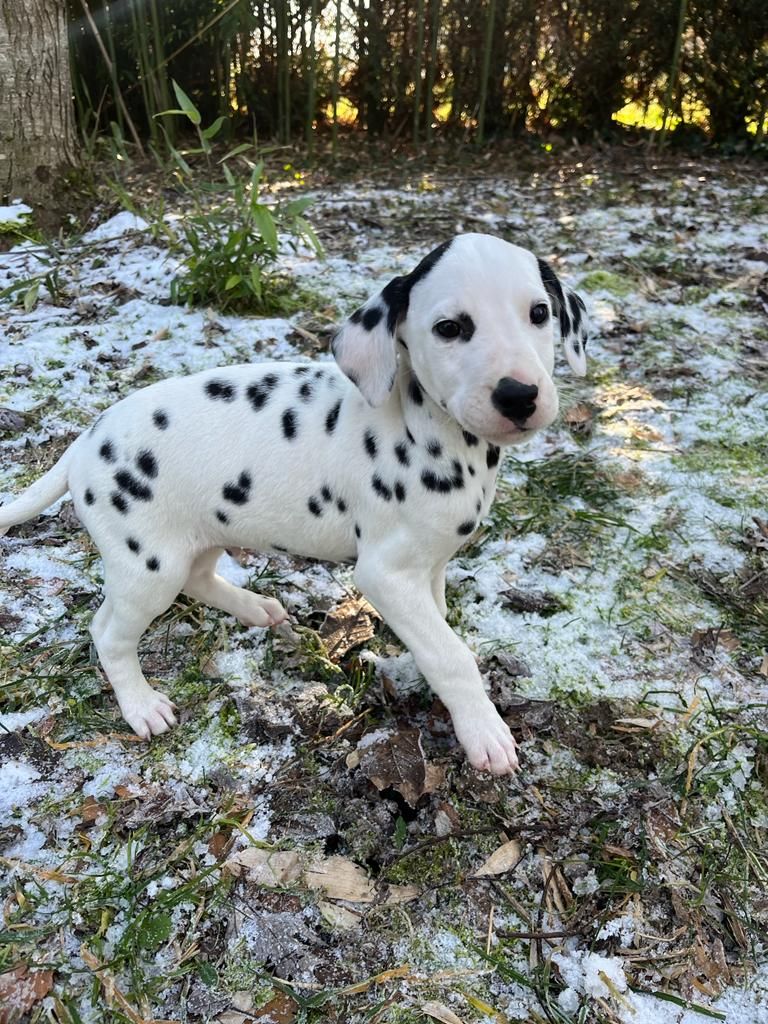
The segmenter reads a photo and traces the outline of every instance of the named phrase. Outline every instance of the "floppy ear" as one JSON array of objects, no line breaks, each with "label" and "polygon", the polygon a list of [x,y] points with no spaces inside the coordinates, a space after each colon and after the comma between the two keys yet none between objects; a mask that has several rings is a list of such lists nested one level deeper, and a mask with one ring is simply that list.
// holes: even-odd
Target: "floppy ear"
[{"label": "floppy ear", "polygon": [[550,297],[554,313],[558,318],[561,336],[567,361],[573,372],[580,377],[586,375],[586,346],[588,339],[585,304],[580,296],[575,292],[562,286],[560,280],[549,265],[543,259],[537,259],[542,281]]},{"label": "floppy ear", "polygon": [[380,406],[386,399],[394,386],[397,364],[395,337],[398,325],[407,315],[411,291],[415,285],[425,278],[451,245],[451,238],[424,257],[410,274],[394,278],[377,296],[370,299],[350,316],[340,328],[332,343],[332,352],[341,370],[358,388],[371,406]]},{"label": "floppy ear", "polygon": [[381,405],[387,398],[393,387],[396,371],[395,330],[404,310],[400,295],[402,278],[395,278],[382,292],[369,300],[346,320],[333,339],[332,352],[341,370],[356,385],[370,405],[374,407]]}]

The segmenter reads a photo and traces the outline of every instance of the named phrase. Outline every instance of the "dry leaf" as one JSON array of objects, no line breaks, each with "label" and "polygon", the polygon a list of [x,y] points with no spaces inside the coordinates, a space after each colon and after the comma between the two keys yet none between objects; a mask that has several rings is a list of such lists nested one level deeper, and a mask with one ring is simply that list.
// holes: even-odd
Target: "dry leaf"
[{"label": "dry leaf", "polygon": [[568,409],[565,413],[563,418],[566,425],[572,433],[584,436],[589,435],[592,431],[594,420],[594,410],[588,405],[584,403],[578,403]]},{"label": "dry leaf", "polygon": [[341,899],[356,902],[372,902],[375,896],[375,886],[361,867],[341,855],[315,859],[304,874],[304,881],[309,888],[322,891],[329,899]]},{"label": "dry leaf", "polygon": [[11,970],[0,975],[0,1024],[16,1024],[21,1021],[34,1005],[46,996],[53,986],[53,972],[49,970],[29,970],[28,965],[22,964]]},{"label": "dry leaf", "polygon": [[328,614],[319,632],[325,644],[329,659],[334,662],[338,662],[353,648],[367,642],[375,635],[375,621],[379,618],[374,608],[362,597],[347,599]]},{"label": "dry leaf", "polygon": [[513,839],[505,843],[494,851],[481,867],[471,877],[495,876],[506,872],[514,868],[522,858],[522,849],[518,841]]},{"label": "dry leaf", "polygon": [[295,850],[285,851],[275,851],[257,848],[249,848],[235,852],[227,859],[222,867],[230,873],[238,878],[244,871],[248,880],[255,884],[270,887],[277,887],[296,882],[301,878],[303,868],[299,852]]},{"label": "dry leaf", "polygon": [[248,1017],[273,1024],[291,1024],[295,1020],[299,1007],[295,1000],[285,993],[280,992],[262,1007],[250,1013]]},{"label": "dry leaf", "polygon": [[388,889],[388,895],[384,905],[393,905],[410,901],[417,898],[421,895],[421,890],[418,886],[412,885],[390,885]]},{"label": "dry leaf", "polygon": [[765,653],[763,656],[760,667],[759,667],[758,671],[761,675],[768,676],[768,653]]},{"label": "dry leaf", "polygon": [[655,729],[661,724],[661,720],[657,718],[644,718],[640,717],[636,718],[629,717],[617,719],[612,727],[614,731],[627,732],[632,732]]},{"label": "dry leaf", "polygon": [[318,909],[326,921],[334,928],[341,930],[349,930],[359,926],[361,919],[361,915],[357,912],[322,899],[318,904]]},{"label": "dry leaf", "polygon": [[420,1008],[421,1012],[430,1017],[444,1024],[465,1024],[456,1014],[443,1004],[435,1001],[422,1004]]},{"label": "dry leaf", "polygon": [[360,769],[379,791],[391,788],[400,793],[410,806],[415,807],[421,796],[434,791],[441,785],[444,777],[442,770],[435,771],[433,766],[428,766],[421,744],[421,734],[419,729],[404,729],[367,746],[357,746],[360,757]]}]

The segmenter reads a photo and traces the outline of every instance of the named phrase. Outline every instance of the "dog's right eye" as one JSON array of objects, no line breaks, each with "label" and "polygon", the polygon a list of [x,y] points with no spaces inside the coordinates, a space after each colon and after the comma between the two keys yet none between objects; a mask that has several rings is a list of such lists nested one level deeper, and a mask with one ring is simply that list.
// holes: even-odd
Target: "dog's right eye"
[{"label": "dog's right eye", "polygon": [[457,321],[445,319],[437,322],[433,327],[433,331],[441,337],[447,340],[451,340],[460,336],[461,332],[461,326]]}]

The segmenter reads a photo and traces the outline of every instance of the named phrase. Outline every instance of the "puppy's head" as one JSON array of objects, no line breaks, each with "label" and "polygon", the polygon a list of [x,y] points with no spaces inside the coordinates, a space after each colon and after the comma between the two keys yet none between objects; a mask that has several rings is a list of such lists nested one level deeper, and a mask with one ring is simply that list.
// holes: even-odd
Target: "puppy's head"
[{"label": "puppy's head", "polygon": [[549,425],[557,415],[559,399],[552,379],[555,335],[561,336],[569,365],[576,374],[585,374],[586,326],[582,299],[563,287],[550,267],[526,250],[492,236],[470,233],[458,236],[435,249],[408,275],[396,278],[348,319],[334,339],[333,352],[339,365],[373,407],[385,402],[396,377],[398,346],[403,346],[420,386],[466,430],[496,444],[518,443],[531,431]]}]

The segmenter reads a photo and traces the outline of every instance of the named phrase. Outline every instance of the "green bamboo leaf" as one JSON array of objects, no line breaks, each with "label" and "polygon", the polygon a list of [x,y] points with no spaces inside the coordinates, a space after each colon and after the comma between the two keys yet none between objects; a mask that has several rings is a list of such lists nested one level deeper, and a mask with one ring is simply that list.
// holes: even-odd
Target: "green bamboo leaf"
[{"label": "green bamboo leaf", "polygon": [[268,249],[273,253],[277,253],[278,243],[278,237],[276,225],[273,217],[269,209],[262,204],[254,203],[252,207],[252,213],[255,225]]},{"label": "green bamboo leaf", "polygon": [[302,197],[297,199],[292,200],[285,205],[285,211],[288,216],[300,216],[313,202],[313,197]]},{"label": "green bamboo leaf", "polygon": [[225,286],[225,291],[231,290],[243,281],[242,275],[236,274],[232,274],[227,280]]},{"label": "green bamboo leaf", "polygon": [[39,297],[40,281],[36,281],[24,292],[23,303],[25,312],[30,312],[36,307]]},{"label": "green bamboo leaf", "polygon": [[202,130],[201,134],[204,139],[209,140],[215,137],[220,130],[226,119],[224,116],[219,116],[209,127]]},{"label": "green bamboo leaf", "polygon": [[201,116],[197,108],[187,95],[174,79],[172,82],[173,87],[178,103],[182,109],[178,112],[185,114],[195,126],[199,126],[201,122]]},{"label": "green bamboo leaf", "polygon": [[218,162],[222,164],[227,160],[233,157],[253,148],[252,143],[242,143],[235,147],[222,157]]}]

